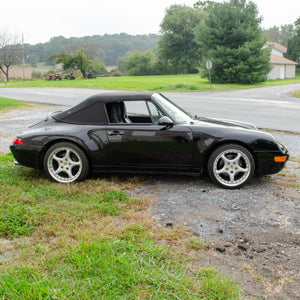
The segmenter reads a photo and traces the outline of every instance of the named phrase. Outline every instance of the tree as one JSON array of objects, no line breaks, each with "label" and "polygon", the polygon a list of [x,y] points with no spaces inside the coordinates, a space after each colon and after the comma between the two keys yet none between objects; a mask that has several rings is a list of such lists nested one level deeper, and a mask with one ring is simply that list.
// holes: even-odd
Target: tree
[{"label": "tree", "polygon": [[288,44],[287,57],[292,60],[298,62],[296,63],[300,64],[300,17],[296,20],[295,24],[296,28],[296,33],[288,42]]},{"label": "tree", "polygon": [[172,5],[167,10],[161,25],[161,31],[163,35],[159,41],[158,52],[159,59],[166,64],[170,63],[171,65],[175,67],[177,73],[191,73],[197,70],[201,54],[198,46],[195,40],[194,29],[201,21],[203,12],[184,5]]},{"label": "tree", "polygon": [[18,40],[17,36],[10,34],[5,30],[1,32],[0,33],[0,70],[2,71],[5,76],[5,79],[8,83],[9,79],[9,70],[12,65],[20,63],[21,59],[21,45],[18,41]]},{"label": "tree", "polygon": [[91,60],[89,60],[85,54],[85,49],[81,49],[76,52],[77,53],[71,54],[67,53],[63,51],[64,52],[54,54],[49,57],[49,60],[53,60],[57,63],[62,63],[63,65],[64,70],[70,69],[77,68],[82,72],[83,78],[86,78],[89,71],[91,71],[93,65]]},{"label": "tree", "polygon": [[[203,68],[205,70],[205,61],[208,59],[213,62],[213,78],[215,82],[232,83],[250,83],[259,82],[265,80],[269,71],[271,70],[270,57],[270,50],[264,46],[266,41],[263,37],[260,26],[261,20],[258,16],[257,6],[252,2],[244,0],[230,0],[229,2],[217,3],[209,1],[199,1],[196,5],[200,10],[204,10],[208,12],[208,17],[196,29],[195,34],[198,42],[204,53]],[[203,75],[207,77],[207,72],[204,70]]]},{"label": "tree", "polygon": [[100,59],[97,57],[95,57],[92,62],[91,69],[92,67],[92,71],[93,71],[100,74],[100,73],[103,74],[107,74],[108,72],[102,60],[98,60]]},{"label": "tree", "polygon": [[60,36],[56,37],[52,37],[49,42],[45,43],[44,46],[43,53],[44,61],[48,60],[47,62],[51,62],[49,61],[48,57],[52,55],[54,53],[58,53],[63,51],[64,49],[64,45],[65,39],[63,36]]},{"label": "tree", "polygon": [[36,68],[37,66],[38,61],[39,63],[39,58],[37,54],[35,53],[31,53],[33,54],[29,55],[29,62],[31,66]]},{"label": "tree", "polygon": [[288,43],[288,40],[295,34],[295,30],[293,24],[288,24],[284,25],[281,25],[280,29],[278,26],[274,26],[266,30],[264,30],[264,35],[268,41],[275,42],[276,42],[287,47]]},{"label": "tree", "polygon": [[280,42],[278,42],[286,47],[287,47],[288,43],[288,40],[295,35],[295,29],[293,25],[294,24],[286,24],[281,26],[281,33]]},{"label": "tree", "polygon": [[267,41],[276,42],[276,43],[280,43],[280,27],[278,26],[273,26],[268,29],[264,30],[264,36],[266,37]]},{"label": "tree", "polygon": [[128,53],[126,56],[118,61],[118,66],[120,70],[131,76],[135,76],[152,75],[156,74],[155,65],[155,58],[154,54],[151,50],[145,51],[136,51]]}]

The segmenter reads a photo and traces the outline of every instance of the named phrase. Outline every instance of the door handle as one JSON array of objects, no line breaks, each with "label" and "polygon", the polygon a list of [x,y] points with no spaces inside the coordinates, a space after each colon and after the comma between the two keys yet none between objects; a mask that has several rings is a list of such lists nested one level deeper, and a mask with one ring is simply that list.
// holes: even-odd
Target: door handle
[{"label": "door handle", "polygon": [[112,131],[108,131],[108,135],[111,136],[115,136],[124,135],[124,133],[116,130]]}]

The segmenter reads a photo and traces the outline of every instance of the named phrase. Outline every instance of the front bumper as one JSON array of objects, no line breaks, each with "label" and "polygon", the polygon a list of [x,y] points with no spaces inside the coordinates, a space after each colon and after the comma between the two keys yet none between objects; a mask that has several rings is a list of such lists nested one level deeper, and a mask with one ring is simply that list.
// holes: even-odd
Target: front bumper
[{"label": "front bumper", "polygon": [[280,151],[272,152],[262,152],[256,153],[257,160],[256,165],[256,174],[259,175],[265,175],[274,174],[280,172],[285,166],[289,158],[289,153],[287,149],[280,144]]}]

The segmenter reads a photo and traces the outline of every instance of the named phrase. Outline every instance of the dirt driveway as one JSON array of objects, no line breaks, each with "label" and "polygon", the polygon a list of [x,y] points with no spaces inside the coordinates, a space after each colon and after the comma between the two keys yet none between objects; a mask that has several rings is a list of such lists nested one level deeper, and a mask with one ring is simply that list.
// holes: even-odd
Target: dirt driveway
[{"label": "dirt driveway", "polygon": [[[300,190],[283,186],[292,182],[297,183],[297,179],[293,176],[296,165],[290,164],[284,172],[275,176],[255,178],[251,184],[240,190],[226,190],[214,187],[205,177],[195,178],[165,176],[157,177],[151,177],[147,183],[134,192],[137,196],[151,195],[155,199],[150,214],[163,226],[171,228],[177,226],[186,226],[197,236],[211,245],[211,251],[199,251],[194,264],[201,266],[213,266],[229,275],[244,288],[246,299],[300,299],[300,222],[299,218],[300,202]],[[297,166],[299,171],[300,161]]]}]

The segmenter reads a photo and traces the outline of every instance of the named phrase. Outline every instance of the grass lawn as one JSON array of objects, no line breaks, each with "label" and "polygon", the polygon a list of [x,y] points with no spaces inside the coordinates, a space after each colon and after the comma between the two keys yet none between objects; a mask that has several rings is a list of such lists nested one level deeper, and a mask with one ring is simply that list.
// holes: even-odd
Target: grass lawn
[{"label": "grass lawn", "polygon": [[180,75],[143,76],[104,77],[93,79],[78,79],[74,80],[50,81],[43,80],[29,81],[20,81],[16,82],[10,81],[10,84],[0,87],[67,87],[90,88],[112,90],[122,90],[145,91],[202,91],[221,90],[238,89],[276,85],[296,83],[300,83],[300,75],[298,72],[296,78],[283,80],[271,80],[261,83],[249,85],[247,84],[212,84],[212,87],[207,79],[202,79],[198,74]]},{"label": "grass lawn", "polygon": [[191,263],[195,252],[208,246],[182,228],[164,229],[158,226],[145,212],[151,200],[130,198],[125,191],[138,187],[142,182],[143,178],[131,177],[125,178],[111,177],[90,179],[82,183],[65,185],[50,182],[40,171],[14,165],[11,154],[0,155],[0,284],[0,299],[160,299],[240,299],[240,291],[238,286],[213,268],[198,268]]},{"label": "grass lawn", "polygon": [[4,111],[6,110],[18,108],[27,106],[29,105],[24,102],[12,99],[4,98],[5,97],[0,97],[0,111]]}]

